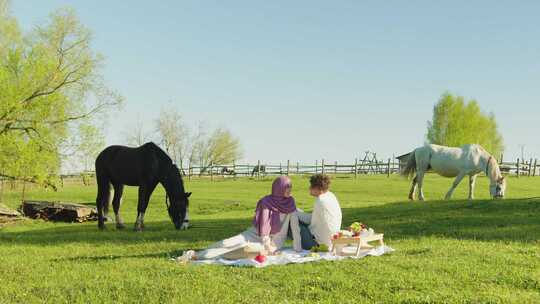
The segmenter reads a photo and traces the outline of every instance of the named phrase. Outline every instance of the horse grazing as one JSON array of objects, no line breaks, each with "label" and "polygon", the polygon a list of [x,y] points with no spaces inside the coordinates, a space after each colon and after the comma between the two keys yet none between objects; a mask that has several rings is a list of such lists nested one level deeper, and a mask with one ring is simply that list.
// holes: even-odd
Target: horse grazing
[{"label": "horse grazing", "polygon": [[266,174],[266,166],[264,165],[255,165],[251,173],[251,177],[252,177],[256,174]]},{"label": "horse grazing", "polygon": [[234,169],[229,169],[228,167],[224,166],[223,166],[221,170],[221,174],[224,175],[234,175],[236,174]]},{"label": "horse grazing", "polygon": [[[138,214],[134,229],[141,232],[144,227],[144,217],[150,197],[158,183],[162,184],[166,191],[166,204],[169,216],[177,229],[184,229],[189,226],[188,211],[189,198],[191,193],[186,193],[179,170],[166,153],[156,145],[150,142],[136,148],[115,145],[105,148],[98,156],[95,163],[97,186],[98,188],[96,202],[98,213],[98,226],[101,230],[105,228],[104,222],[108,212],[110,192],[110,184],[114,189],[114,196],[112,201],[117,230],[126,228],[119,213],[124,185],[139,186],[138,195]],[[170,198],[170,204],[167,203],[167,198]]]},{"label": "horse grazing", "polygon": [[435,145],[428,145],[415,149],[410,155],[407,164],[402,173],[405,176],[411,176],[416,172],[409,195],[409,199],[414,200],[415,193],[418,186],[420,200],[424,200],[423,187],[424,176],[425,172],[431,169],[440,175],[446,177],[457,177],[445,197],[446,200],[450,199],[455,189],[465,176],[469,175],[469,199],[473,199],[475,182],[477,175],[483,171],[490,180],[490,195],[494,198],[500,198],[504,197],[506,186],[506,180],[502,175],[498,164],[495,158],[482,147],[475,144],[469,144],[458,148]]}]

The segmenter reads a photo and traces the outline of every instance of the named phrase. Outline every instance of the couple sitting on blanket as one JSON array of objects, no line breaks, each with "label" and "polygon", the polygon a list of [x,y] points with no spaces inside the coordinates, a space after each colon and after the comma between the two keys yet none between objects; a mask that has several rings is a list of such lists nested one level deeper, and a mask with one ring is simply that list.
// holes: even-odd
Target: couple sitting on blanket
[{"label": "couple sitting on blanket", "polygon": [[329,191],[330,178],[322,174],[316,174],[310,178],[310,194],[316,198],[312,213],[308,214],[297,208],[292,193],[292,183],[288,177],[282,176],[273,181],[272,188],[272,194],[264,197],[259,201],[256,208],[252,226],[242,233],[214,244],[207,249],[196,254],[196,259],[213,259],[244,247],[249,243],[251,246],[256,245],[260,247],[262,252],[268,255],[276,254],[282,248],[287,237],[292,237],[294,250],[298,252],[309,249],[320,244],[324,244],[330,247],[332,235],[340,230],[342,217],[341,210],[337,199],[333,193]]}]

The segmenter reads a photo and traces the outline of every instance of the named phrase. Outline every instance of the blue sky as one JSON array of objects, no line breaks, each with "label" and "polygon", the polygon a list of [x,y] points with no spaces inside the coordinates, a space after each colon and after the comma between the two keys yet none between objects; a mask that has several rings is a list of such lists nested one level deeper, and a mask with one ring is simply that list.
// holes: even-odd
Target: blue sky
[{"label": "blue sky", "polygon": [[427,121],[431,118],[433,106],[443,92],[447,91],[477,100],[483,109],[496,114],[506,145],[506,156],[513,158],[520,156],[520,144],[525,145],[525,157],[540,157],[540,139],[538,118],[540,114],[540,1],[447,1],[445,5],[437,1],[210,1],[107,1],[13,0],[12,11],[26,30],[44,21],[52,10],[65,6],[73,7],[83,23],[94,31],[94,48],[106,57],[103,73],[109,86],[119,91],[127,99],[124,107],[107,125],[107,143],[123,143],[123,135],[138,115],[151,127],[162,106],[172,103],[191,125],[203,120],[211,127],[225,126],[241,139],[246,161],[291,161],[312,162],[316,159],[350,161],[369,149],[384,157],[404,153],[424,143]]}]

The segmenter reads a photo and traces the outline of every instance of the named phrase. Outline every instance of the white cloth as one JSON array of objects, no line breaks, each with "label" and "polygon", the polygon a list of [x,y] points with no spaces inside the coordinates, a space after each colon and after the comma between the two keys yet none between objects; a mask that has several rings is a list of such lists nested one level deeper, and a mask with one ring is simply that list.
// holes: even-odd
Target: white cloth
[{"label": "white cloth", "polygon": [[293,235],[293,248],[298,251],[302,250],[299,224],[297,212],[295,212],[288,214],[280,214],[281,229],[278,233],[264,237],[259,236],[254,226],[235,236],[215,243],[205,250],[196,253],[197,259],[214,259],[222,255],[244,247],[249,243],[253,246],[260,246],[272,253],[283,247],[290,227]]},{"label": "white cloth", "polygon": [[320,195],[315,201],[312,213],[310,214],[300,211],[298,211],[300,221],[309,224],[309,228],[315,239],[318,244],[324,244],[330,247],[332,235],[336,233],[341,229],[342,215],[341,209],[338,201],[335,195],[332,192],[328,191]]},{"label": "white cloth", "polygon": [[205,260],[197,260],[190,262],[197,265],[216,264],[216,265],[237,266],[241,266],[261,268],[272,265],[283,265],[293,263],[303,263],[319,261],[340,261],[348,258],[357,259],[367,256],[380,256],[395,251],[391,247],[385,246],[380,246],[372,249],[362,250],[359,256],[335,256],[331,253],[319,253],[319,256],[313,257],[309,256],[309,251],[296,252],[296,251],[289,249],[282,250],[280,255],[272,256],[267,256],[265,261],[263,263],[259,263],[253,259],[226,260],[221,258]]}]

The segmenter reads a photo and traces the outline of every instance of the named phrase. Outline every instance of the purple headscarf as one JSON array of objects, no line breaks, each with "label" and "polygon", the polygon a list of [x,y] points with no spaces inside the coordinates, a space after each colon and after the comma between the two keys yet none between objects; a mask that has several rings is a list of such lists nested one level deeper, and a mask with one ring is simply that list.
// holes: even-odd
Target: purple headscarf
[{"label": "purple headscarf", "polygon": [[287,214],[296,211],[296,205],[293,196],[287,197],[284,196],[288,189],[290,189],[292,185],[291,180],[286,176],[282,176],[275,179],[272,185],[272,194],[264,197],[257,203],[253,224],[256,228],[259,236],[265,236],[279,232],[281,228],[280,221],[280,214],[283,213]]}]

